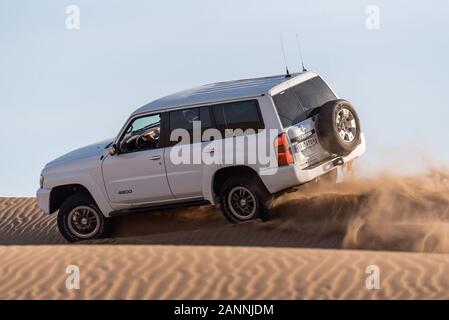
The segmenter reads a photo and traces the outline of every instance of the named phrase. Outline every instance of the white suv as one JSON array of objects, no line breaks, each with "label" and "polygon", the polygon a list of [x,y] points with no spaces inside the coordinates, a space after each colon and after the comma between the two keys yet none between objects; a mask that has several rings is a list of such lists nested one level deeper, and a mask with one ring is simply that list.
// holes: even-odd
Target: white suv
[{"label": "white suv", "polygon": [[324,175],[336,181],[336,168],[362,155],[365,150],[365,141],[356,111],[349,102],[339,99],[322,78],[312,71],[298,74],[284,75],[211,84],[173,94],[150,103],[135,111],[129,118],[115,139],[111,139],[73,151],[47,164],[41,174],[40,188],[37,192],[38,205],[46,214],[58,211],[58,225],[61,233],[69,242],[105,237],[110,230],[108,217],[169,207],[188,206],[219,203],[226,218],[233,223],[268,217],[268,201],[273,196]]}]

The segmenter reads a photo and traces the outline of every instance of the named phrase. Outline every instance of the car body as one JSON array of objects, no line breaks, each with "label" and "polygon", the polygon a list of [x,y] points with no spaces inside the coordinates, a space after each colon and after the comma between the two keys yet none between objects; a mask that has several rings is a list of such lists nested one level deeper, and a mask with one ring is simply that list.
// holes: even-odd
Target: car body
[{"label": "car body", "polygon": [[[60,210],[67,199],[81,193],[92,201],[102,219],[112,216],[157,208],[166,207],[219,203],[222,186],[229,178],[234,177],[234,185],[239,184],[238,177],[252,176],[246,181],[255,181],[267,197],[316,179],[357,158],[365,152],[365,138],[354,110],[350,105],[337,115],[334,110],[328,112],[330,117],[340,118],[340,125],[333,122],[337,135],[324,149],[326,134],[319,135],[317,120],[320,115],[317,111],[326,103],[341,103],[336,94],[317,73],[309,71],[302,73],[216,83],[187,90],[153,101],[133,112],[116,137],[71,152],[47,164],[41,173],[41,185],[37,193],[38,206],[47,214]],[[255,161],[223,161],[229,155],[233,158],[246,157],[257,152],[248,148],[249,142],[241,147],[236,147],[237,139],[252,137],[265,146],[268,154],[275,155],[275,160],[262,165],[257,156]],[[178,143],[170,139],[175,129],[184,129],[191,134],[195,128],[195,121],[203,125],[199,130],[203,135],[210,129],[220,133],[222,138],[207,139],[202,136],[198,139],[190,138],[189,143]],[[183,163],[173,161],[173,156],[181,148],[190,148],[192,154],[211,154],[217,161],[206,164],[202,161]],[[330,151],[340,132],[343,146],[346,138],[351,145],[347,152]],[[234,196],[245,191],[243,187],[234,186]],[[249,134],[237,131],[227,135],[231,129],[249,130]],[[235,216],[229,220],[235,222],[246,221]],[[223,206],[232,205],[230,201],[219,204]],[[252,201],[257,199],[254,195],[246,200]],[[274,135],[269,136],[268,131],[273,131]],[[227,147],[232,141],[233,147]],[[79,240],[85,237],[74,237]]]}]

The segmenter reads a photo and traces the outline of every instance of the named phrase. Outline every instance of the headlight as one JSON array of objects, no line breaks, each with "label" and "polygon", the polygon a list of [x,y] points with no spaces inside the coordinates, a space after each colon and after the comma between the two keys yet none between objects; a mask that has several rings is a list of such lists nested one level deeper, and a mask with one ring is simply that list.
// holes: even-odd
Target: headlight
[{"label": "headlight", "polygon": [[41,173],[40,178],[40,188],[43,188],[44,181],[44,177]]}]

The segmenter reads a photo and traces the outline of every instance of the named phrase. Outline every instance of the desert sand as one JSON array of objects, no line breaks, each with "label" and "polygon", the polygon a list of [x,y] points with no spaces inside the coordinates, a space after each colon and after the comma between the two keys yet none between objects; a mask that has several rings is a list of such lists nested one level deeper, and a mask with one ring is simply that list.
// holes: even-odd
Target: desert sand
[{"label": "desert sand", "polygon": [[[37,207],[34,198],[0,198],[0,299],[449,299],[449,175],[443,171],[432,170],[423,176],[401,177],[384,173],[370,179],[352,179],[336,185],[311,184],[272,202],[272,219],[268,222],[255,221],[239,225],[230,225],[222,217],[218,208],[212,206],[165,211],[114,218],[114,238],[68,245],[57,231],[55,215],[45,215]],[[80,290],[66,288],[66,267],[75,264],[80,270]],[[365,268],[375,264],[380,270],[380,289],[366,289],[366,280],[369,276]]]}]

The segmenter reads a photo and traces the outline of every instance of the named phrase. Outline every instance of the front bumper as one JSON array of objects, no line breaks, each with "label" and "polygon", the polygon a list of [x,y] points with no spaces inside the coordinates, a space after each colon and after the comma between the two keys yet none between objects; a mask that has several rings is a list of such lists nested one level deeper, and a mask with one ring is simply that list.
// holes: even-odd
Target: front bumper
[{"label": "front bumper", "polygon": [[48,214],[51,213],[50,210],[50,196],[51,190],[49,189],[41,188],[37,191],[36,195],[38,206],[41,210]]}]

